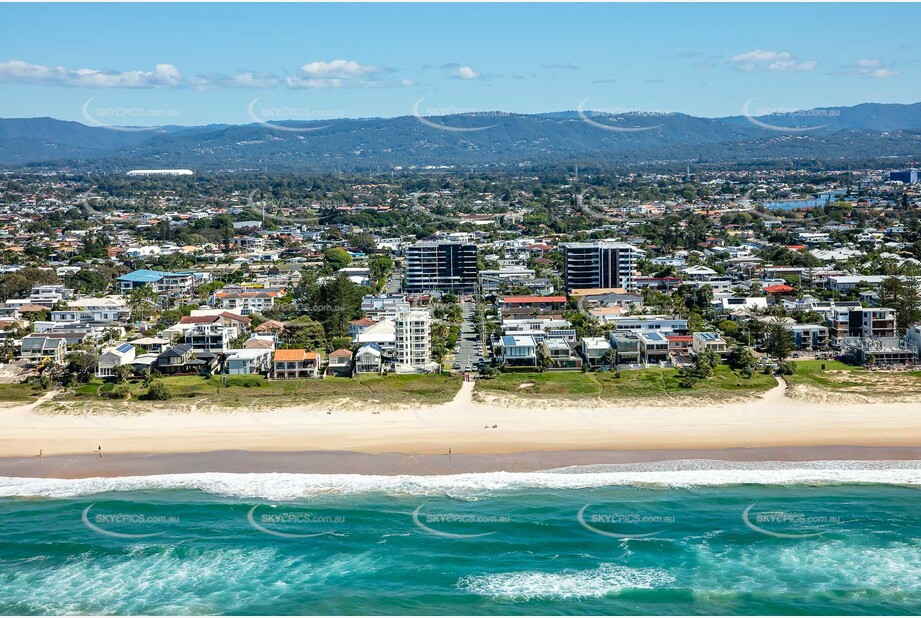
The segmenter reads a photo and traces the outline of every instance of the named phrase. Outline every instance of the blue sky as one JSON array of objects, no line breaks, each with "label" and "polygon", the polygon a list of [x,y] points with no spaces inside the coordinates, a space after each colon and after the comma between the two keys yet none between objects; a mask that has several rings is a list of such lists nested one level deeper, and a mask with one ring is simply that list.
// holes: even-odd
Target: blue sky
[{"label": "blue sky", "polygon": [[921,46],[916,42],[921,6],[906,4],[134,4],[0,5],[0,117],[49,116],[88,123],[139,125],[241,123],[263,120],[409,115],[416,104],[422,115],[494,110],[525,113],[579,109],[681,112],[703,116],[739,115],[748,99],[752,113],[874,102],[915,102],[921,99]]}]

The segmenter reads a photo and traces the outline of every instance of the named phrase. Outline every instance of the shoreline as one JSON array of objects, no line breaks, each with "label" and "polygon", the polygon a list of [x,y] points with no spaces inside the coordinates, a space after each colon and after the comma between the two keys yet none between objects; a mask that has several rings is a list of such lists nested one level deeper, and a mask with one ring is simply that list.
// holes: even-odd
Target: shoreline
[{"label": "shoreline", "polygon": [[266,452],[230,450],[190,453],[137,453],[108,455],[101,459],[94,454],[60,455],[45,457],[0,457],[0,477],[69,479],[209,473],[244,474],[338,474],[392,476],[430,476],[498,472],[524,473],[571,467],[613,464],[627,468],[648,464],[675,465],[679,468],[692,468],[691,462],[713,461],[743,464],[842,461],[865,462],[898,462],[921,461],[921,447],[866,447],[838,446],[713,449],[537,451],[503,454],[416,455],[403,453],[367,453],[343,451]]},{"label": "shoreline", "polygon": [[[309,403],[271,411],[183,412],[158,411],[141,414],[58,414],[35,410],[53,395],[28,405],[0,409],[0,472],[16,468],[22,475],[38,461],[65,472],[101,468],[96,448],[103,447],[102,467],[115,467],[111,462],[159,461],[163,467],[175,466],[162,457],[197,463],[186,471],[222,470],[222,460],[210,454],[223,452],[230,462],[247,461],[235,471],[297,471],[346,472],[351,467],[362,470],[414,470],[412,462],[427,461],[421,469],[450,473],[438,462],[452,452],[452,470],[486,471],[505,466],[528,471],[564,466],[684,458],[741,458],[809,460],[815,452],[842,453],[818,459],[921,459],[921,420],[916,403],[805,403],[787,396],[785,382],[779,384],[759,397],[743,402],[726,401],[699,406],[643,406],[631,401],[605,407],[546,401],[547,406],[475,401],[472,382],[465,383],[450,403],[406,409],[336,409]],[[861,449],[879,449],[888,454],[866,457]],[[294,463],[305,456],[309,466]],[[248,453],[236,459],[229,453]]]}]

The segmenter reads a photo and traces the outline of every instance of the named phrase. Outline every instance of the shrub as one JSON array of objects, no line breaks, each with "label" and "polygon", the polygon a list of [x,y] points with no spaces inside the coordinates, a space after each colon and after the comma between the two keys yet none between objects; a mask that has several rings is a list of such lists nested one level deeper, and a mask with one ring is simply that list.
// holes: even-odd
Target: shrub
[{"label": "shrub", "polygon": [[129,398],[131,394],[130,389],[125,385],[118,385],[105,392],[105,396],[110,399],[121,400],[125,400]]},{"label": "shrub", "polygon": [[261,378],[255,377],[250,377],[242,379],[240,383],[242,387],[248,388],[255,387],[259,387],[263,386],[263,382]]},{"label": "shrub", "polygon": [[161,401],[169,400],[172,396],[172,394],[168,387],[162,382],[153,382],[149,387],[146,395],[147,399]]},{"label": "shrub", "polygon": [[795,372],[795,366],[793,362],[787,361],[781,361],[778,366],[778,373],[781,375],[793,375]]}]

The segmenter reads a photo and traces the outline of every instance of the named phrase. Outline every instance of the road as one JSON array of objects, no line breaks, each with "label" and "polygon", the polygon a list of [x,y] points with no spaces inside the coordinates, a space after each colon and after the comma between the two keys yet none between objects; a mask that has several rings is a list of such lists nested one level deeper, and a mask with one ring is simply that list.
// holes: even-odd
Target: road
[{"label": "road", "polygon": [[389,294],[395,294],[400,292],[402,281],[402,269],[398,268],[394,268],[391,273],[384,291]]},{"label": "road", "polygon": [[459,349],[455,354],[455,363],[459,363],[459,369],[464,370],[469,366],[476,371],[478,363],[483,357],[477,348],[479,341],[479,337],[474,328],[476,316],[475,308],[475,303],[471,302],[462,302],[463,314],[463,321],[461,325],[461,331],[459,339]]}]

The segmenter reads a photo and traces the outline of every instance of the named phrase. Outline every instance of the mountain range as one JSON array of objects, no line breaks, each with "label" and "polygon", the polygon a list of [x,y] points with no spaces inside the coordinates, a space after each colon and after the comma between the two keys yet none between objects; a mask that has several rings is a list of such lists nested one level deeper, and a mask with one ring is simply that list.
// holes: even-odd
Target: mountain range
[{"label": "mountain range", "polygon": [[690,164],[715,167],[741,165],[765,167],[798,166],[830,167],[883,161],[893,167],[921,158],[921,104],[865,104],[848,107],[835,107],[772,115],[705,118],[682,114],[606,113],[568,111],[539,114],[512,114],[493,112],[434,117],[405,116],[392,118],[340,119],[305,122],[256,123],[244,125],[167,126],[144,130],[94,126],[48,118],[0,119],[0,169],[69,169],[77,171],[117,171],[132,168],[189,168],[203,173],[224,170],[261,170],[317,172],[471,167],[515,170],[577,164],[586,168],[679,167]]}]

